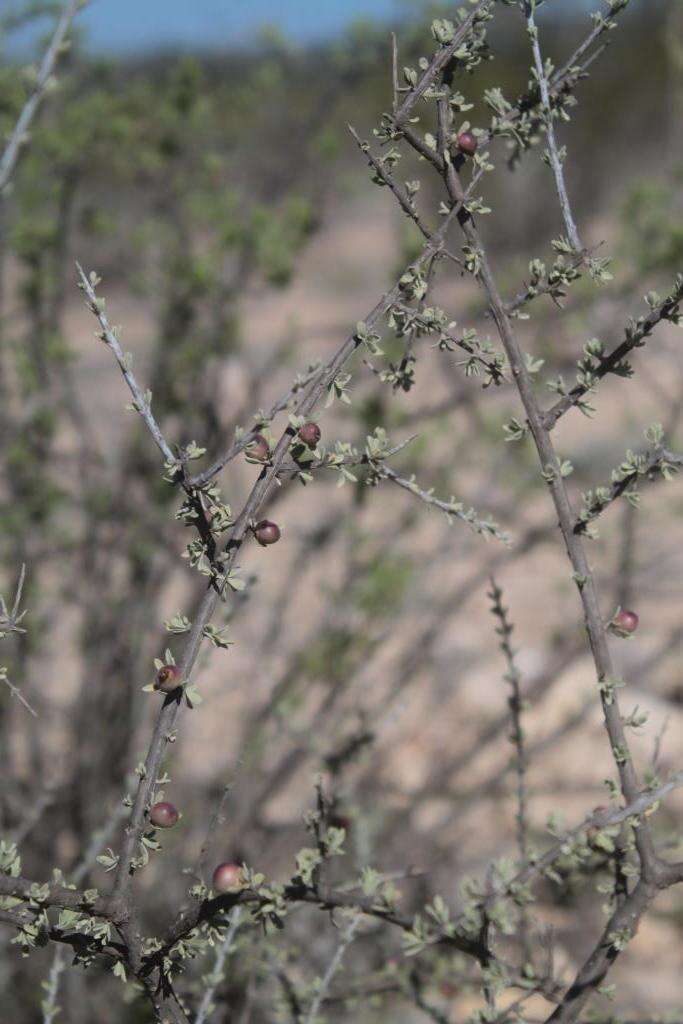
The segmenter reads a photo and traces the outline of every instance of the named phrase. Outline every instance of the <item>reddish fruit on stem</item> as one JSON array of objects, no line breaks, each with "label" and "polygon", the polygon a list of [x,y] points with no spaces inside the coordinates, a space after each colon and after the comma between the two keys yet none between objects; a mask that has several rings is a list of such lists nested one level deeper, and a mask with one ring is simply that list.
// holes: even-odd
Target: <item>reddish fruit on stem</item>
[{"label": "reddish fruit on stem", "polygon": [[316,423],[310,422],[301,426],[298,432],[298,436],[301,441],[310,448],[314,449],[320,441],[321,435],[320,427]]},{"label": "reddish fruit on stem", "polygon": [[332,827],[343,829],[348,832],[352,825],[352,819],[347,815],[339,813],[333,813],[329,818],[329,825]]},{"label": "reddish fruit on stem", "polygon": [[618,634],[625,635],[632,635],[637,629],[639,622],[639,616],[631,610],[625,609],[620,609],[611,622],[612,629]]},{"label": "reddish fruit on stem", "polygon": [[166,664],[162,666],[157,673],[154,685],[155,689],[167,694],[171,693],[178,689],[182,682],[182,676],[179,668],[175,665]]},{"label": "reddish fruit on stem", "polygon": [[244,888],[245,884],[244,874],[241,867],[237,864],[232,862],[225,862],[218,865],[213,874],[212,886],[219,893],[227,893],[236,892]]},{"label": "reddish fruit on stem", "polygon": [[456,140],[457,146],[460,152],[467,156],[474,156],[478,147],[478,140],[470,131],[463,131],[458,134]]},{"label": "reddish fruit on stem", "polygon": [[268,546],[277,543],[281,536],[280,528],[273,522],[267,520],[263,520],[254,527],[254,534],[258,543],[264,546]]},{"label": "reddish fruit on stem", "polygon": [[270,447],[266,438],[261,434],[255,434],[246,447],[247,452],[250,458],[258,461],[265,462],[270,458]]},{"label": "reddish fruit on stem", "polygon": [[158,828],[164,829],[173,827],[179,821],[179,813],[174,805],[169,802],[158,802],[151,807],[149,817],[151,824]]}]

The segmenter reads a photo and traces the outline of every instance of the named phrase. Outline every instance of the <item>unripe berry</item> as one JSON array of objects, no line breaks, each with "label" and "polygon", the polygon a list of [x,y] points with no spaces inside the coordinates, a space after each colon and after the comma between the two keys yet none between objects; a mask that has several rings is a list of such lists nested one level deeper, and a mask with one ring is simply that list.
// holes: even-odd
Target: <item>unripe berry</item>
[{"label": "unripe berry", "polygon": [[151,807],[149,817],[151,824],[158,828],[164,829],[173,827],[179,821],[179,814],[175,806],[169,802],[158,802]]},{"label": "unripe berry", "polygon": [[258,543],[262,546],[268,546],[277,543],[281,536],[281,531],[277,524],[267,520],[261,520],[254,528],[254,534]]},{"label": "unripe berry", "polygon": [[458,134],[456,140],[457,146],[460,152],[467,156],[474,156],[478,148],[478,140],[470,131],[463,131]]},{"label": "unripe berry", "polygon": [[167,694],[170,694],[179,688],[182,682],[182,675],[179,668],[176,665],[168,664],[162,666],[157,673],[154,685],[155,689]]},{"label": "unripe berry", "polygon": [[245,887],[245,882],[243,870],[239,865],[233,862],[225,862],[218,865],[213,874],[212,884],[215,891],[219,893],[226,893],[237,892]]},{"label": "unripe berry", "polygon": [[639,616],[631,610],[625,609],[620,609],[614,617],[610,624],[613,630],[617,635],[626,636],[632,635],[637,629],[639,622]]},{"label": "unripe berry", "polygon": [[310,422],[301,426],[298,432],[298,436],[301,441],[311,449],[315,449],[321,438],[321,431],[319,426],[316,423]]},{"label": "unripe berry", "polygon": [[261,434],[255,434],[249,442],[246,448],[249,457],[257,461],[266,462],[270,457],[270,447],[266,438]]}]

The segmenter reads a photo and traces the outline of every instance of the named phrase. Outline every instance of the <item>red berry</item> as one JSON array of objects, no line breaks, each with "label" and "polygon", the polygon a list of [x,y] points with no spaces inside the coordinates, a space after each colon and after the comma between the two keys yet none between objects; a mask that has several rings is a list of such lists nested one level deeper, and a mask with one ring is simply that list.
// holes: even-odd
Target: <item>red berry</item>
[{"label": "red berry", "polygon": [[348,832],[352,824],[351,818],[347,815],[339,813],[332,813],[329,818],[329,825],[332,827],[343,829]]},{"label": "red berry", "polygon": [[225,862],[218,865],[213,874],[212,886],[219,893],[224,893],[237,892],[245,887],[245,882],[243,870],[238,864],[231,862]]},{"label": "red berry", "polygon": [[167,664],[162,666],[157,673],[154,685],[155,689],[167,694],[171,693],[178,689],[182,682],[182,675],[179,669],[176,665]]},{"label": "red berry", "polygon": [[250,458],[258,461],[265,462],[270,458],[270,447],[266,438],[261,434],[256,433],[245,447]]},{"label": "red berry", "polygon": [[169,802],[158,802],[151,807],[149,817],[151,824],[158,828],[164,829],[173,827],[179,821],[179,814],[175,806]]},{"label": "red berry", "polygon": [[470,131],[464,131],[459,133],[456,140],[459,151],[467,156],[474,156],[478,148],[478,140]]},{"label": "red berry", "polygon": [[263,546],[268,546],[277,543],[281,536],[281,531],[277,524],[267,520],[261,520],[254,528],[254,534],[259,544]]},{"label": "red berry", "polygon": [[639,622],[639,616],[633,611],[626,609],[620,609],[612,620],[611,625],[614,631],[619,635],[632,635],[637,629]]},{"label": "red berry", "polygon": [[314,449],[320,441],[321,435],[320,427],[316,423],[310,422],[301,426],[298,432],[298,436],[301,441],[310,448]]}]

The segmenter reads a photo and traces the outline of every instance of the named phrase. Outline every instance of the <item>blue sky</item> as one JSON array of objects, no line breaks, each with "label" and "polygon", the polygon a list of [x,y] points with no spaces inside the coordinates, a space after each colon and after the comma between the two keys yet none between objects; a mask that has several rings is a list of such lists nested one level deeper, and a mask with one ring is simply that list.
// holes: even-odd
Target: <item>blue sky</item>
[{"label": "blue sky", "polygon": [[335,34],[356,18],[368,17],[380,20],[400,17],[410,5],[404,0],[90,0],[90,6],[79,15],[79,22],[86,31],[89,45],[99,51],[138,50],[179,44],[186,47],[211,46],[226,48],[253,40],[261,28],[268,25],[277,27],[289,38],[301,43]]},{"label": "blue sky", "polygon": [[[218,48],[247,43],[266,25],[276,26],[290,39],[302,43],[335,34],[355,19],[362,17],[398,22],[408,11],[420,9],[416,0],[90,0],[90,5],[78,18],[85,29],[90,47],[100,51],[128,51],[179,45],[189,48],[208,45]],[[582,3],[586,0],[564,0],[573,4]]]}]

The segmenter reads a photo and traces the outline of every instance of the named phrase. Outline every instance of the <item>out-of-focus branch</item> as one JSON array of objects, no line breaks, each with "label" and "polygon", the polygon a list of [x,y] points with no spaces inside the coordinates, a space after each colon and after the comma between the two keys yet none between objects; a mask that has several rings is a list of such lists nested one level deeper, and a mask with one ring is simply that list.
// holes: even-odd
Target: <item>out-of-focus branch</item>
[{"label": "out-of-focus branch", "polygon": [[[0,639],[12,633],[24,633],[25,631],[20,624],[26,614],[26,610],[21,611],[20,607],[26,573],[26,566],[22,564],[12,609],[8,610],[4,597],[0,596]],[[17,686],[12,683],[8,676],[6,667],[0,667],[0,682],[6,686],[12,696],[20,702],[34,717],[38,717],[36,712]]]},{"label": "out-of-focus branch", "polygon": [[319,1010],[322,1002],[327,993],[334,978],[341,966],[342,961],[347,949],[353,940],[362,920],[362,916],[358,913],[350,922],[344,932],[332,958],[318,986],[302,1024],[316,1024]]},{"label": "out-of-focus branch", "polygon": [[74,17],[87,0],[68,0],[58,20],[51,40],[38,70],[33,88],[10,135],[0,160],[0,197],[8,185],[17,164],[22,148],[28,140],[28,134],[33,121],[43,99],[50,86],[58,60],[65,47],[66,40]]},{"label": "out-of-focus branch", "polygon": [[230,925],[223,941],[217,950],[214,966],[208,978],[207,986],[203,994],[197,1013],[194,1024],[205,1024],[211,1011],[216,990],[222,981],[226,961],[233,950],[238,929],[240,925],[242,912],[240,907],[235,907],[232,911],[230,917]]},{"label": "out-of-focus branch", "polygon": [[[515,754],[514,758],[517,781],[517,811],[516,815],[518,852],[521,866],[527,865],[529,858],[529,836],[527,774],[528,761],[522,719],[523,704],[520,685],[520,675],[511,641],[514,628],[509,620],[507,610],[502,603],[503,593],[492,576],[489,597],[492,602],[492,613],[499,623],[495,630],[500,638],[500,648],[504,656],[507,668],[505,679],[510,688],[508,702],[510,711],[511,727],[510,739],[514,746]],[[529,922],[527,910],[523,907],[520,914],[520,935],[526,963],[529,958]]]}]

